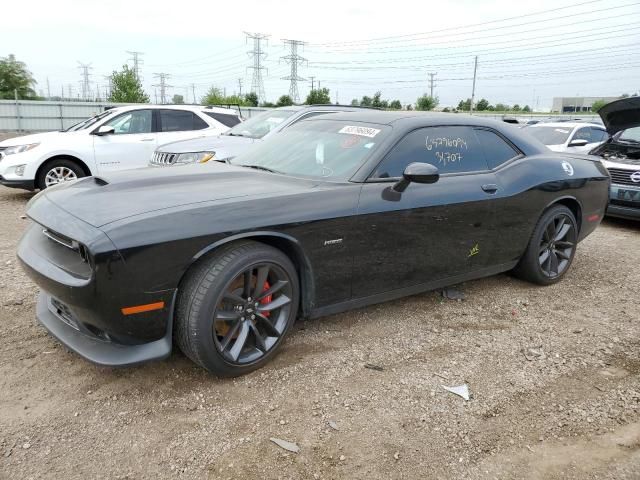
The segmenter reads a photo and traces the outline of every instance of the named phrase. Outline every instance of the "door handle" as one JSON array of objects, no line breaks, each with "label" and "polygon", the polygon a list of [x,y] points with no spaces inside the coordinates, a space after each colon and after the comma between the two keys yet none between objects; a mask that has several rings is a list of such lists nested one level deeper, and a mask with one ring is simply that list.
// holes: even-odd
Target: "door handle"
[{"label": "door handle", "polygon": [[498,188],[499,187],[495,184],[485,184],[481,187],[483,191],[490,194],[494,194],[497,192]]},{"label": "door handle", "polygon": [[152,138],[144,138],[139,141],[143,141],[142,142],[152,141],[154,140],[153,136]]}]

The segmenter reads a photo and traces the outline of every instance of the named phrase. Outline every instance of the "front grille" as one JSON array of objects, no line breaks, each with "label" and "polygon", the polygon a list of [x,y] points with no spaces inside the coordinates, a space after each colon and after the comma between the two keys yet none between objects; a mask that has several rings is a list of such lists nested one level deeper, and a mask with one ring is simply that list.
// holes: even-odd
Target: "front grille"
[{"label": "front grille", "polygon": [[618,168],[608,168],[611,178],[613,184],[636,186],[640,187],[640,181],[634,182],[631,178],[633,174],[635,179],[636,177],[640,178],[640,169],[636,170],[630,170]]},{"label": "front grille", "polygon": [[0,159],[1,161],[4,156],[3,151],[7,149],[9,147],[0,147]]},{"label": "front grille", "polygon": [[81,330],[78,323],[71,311],[66,305],[54,298],[51,298],[51,310],[65,323],[76,330]]},{"label": "front grille", "polygon": [[151,162],[152,164],[160,166],[166,166],[173,165],[177,159],[177,154],[160,152],[154,152]]},{"label": "front grille", "polygon": [[640,202],[635,202],[626,200],[612,199],[611,198],[610,203],[613,205],[621,206],[626,207],[640,209]]}]

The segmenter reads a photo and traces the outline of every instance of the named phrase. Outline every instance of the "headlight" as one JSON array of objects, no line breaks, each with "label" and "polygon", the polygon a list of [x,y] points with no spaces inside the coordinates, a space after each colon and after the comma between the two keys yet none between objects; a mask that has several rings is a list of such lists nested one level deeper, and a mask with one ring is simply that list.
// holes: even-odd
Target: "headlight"
[{"label": "headlight", "polygon": [[13,154],[22,153],[31,150],[39,145],[39,143],[31,143],[33,144],[28,144],[8,147],[2,152],[5,156]]},{"label": "headlight", "polygon": [[175,164],[202,163],[205,163],[215,157],[215,152],[192,152],[190,153],[186,153],[178,154],[176,159]]}]

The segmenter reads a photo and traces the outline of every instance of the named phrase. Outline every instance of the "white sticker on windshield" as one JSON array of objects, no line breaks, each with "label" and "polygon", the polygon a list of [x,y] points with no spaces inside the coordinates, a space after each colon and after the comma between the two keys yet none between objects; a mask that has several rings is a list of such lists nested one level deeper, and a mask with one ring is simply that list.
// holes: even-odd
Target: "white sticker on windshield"
[{"label": "white sticker on windshield", "polygon": [[375,136],[382,130],[368,127],[356,126],[345,126],[337,132],[347,134],[363,136],[371,138],[375,137]]},{"label": "white sticker on windshield", "polygon": [[269,117],[268,119],[267,117],[267,122],[278,124],[283,122],[284,119],[283,118],[275,117]]},{"label": "white sticker on windshield", "polygon": [[556,128],[555,131],[562,133],[569,133],[569,130],[562,129],[558,128]]}]

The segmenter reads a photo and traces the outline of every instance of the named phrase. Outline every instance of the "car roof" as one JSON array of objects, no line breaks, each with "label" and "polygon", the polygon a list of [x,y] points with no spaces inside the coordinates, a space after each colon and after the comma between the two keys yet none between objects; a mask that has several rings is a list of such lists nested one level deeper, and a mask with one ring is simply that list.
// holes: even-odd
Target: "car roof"
[{"label": "car roof", "polygon": [[127,105],[114,107],[108,110],[110,111],[119,112],[123,112],[140,109],[146,109],[150,108],[157,109],[185,110],[186,111],[198,111],[207,112],[205,111],[227,114],[234,115],[238,115],[237,111],[223,107],[210,107],[199,105],[162,104],[135,104],[133,105]]},{"label": "car roof", "polygon": [[604,130],[603,126],[596,123],[584,122],[546,122],[544,123],[540,123],[532,125],[528,128],[552,127],[561,128],[572,128],[588,126],[598,127],[600,129]]}]

